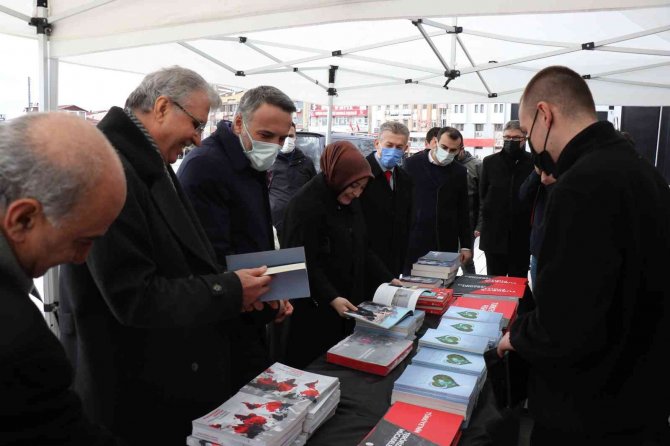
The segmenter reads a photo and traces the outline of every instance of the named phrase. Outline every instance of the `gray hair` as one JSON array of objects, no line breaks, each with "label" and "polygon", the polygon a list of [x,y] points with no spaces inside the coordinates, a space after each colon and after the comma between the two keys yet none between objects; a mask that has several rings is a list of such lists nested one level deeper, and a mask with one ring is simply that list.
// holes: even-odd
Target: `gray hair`
[{"label": "gray hair", "polygon": [[294,113],[296,110],[294,103],[285,93],[275,87],[269,86],[259,86],[245,92],[240,101],[236,114],[240,115],[245,123],[249,122],[253,113],[262,105],[266,103],[275,106],[288,113]]},{"label": "gray hair", "polygon": [[35,131],[49,115],[48,113],[33,113],[0,123],[0,212],[4,212],[11,203],[22,198],[32,198],[40,202],[45,215],[53,225],[57,226],[87,192],[94,186],[103,166],[104,162],[98,151],[92,150],[84,154],[86,159],[72,160],[72,156],[82,156],[81,153],[73,154],[68,159],[67,152],[63,151],[65,159],[60,162],[45,154],[44,147],[48,142],[34,136]]},{"label": "gray hair", "polygon": [[519,120],[509,120],[505,125],[503,131],[510,130],[518,130],[525,134],[527,132],[525,132],[521,129],[520,122]]},{"label": "gray hair", "polygon": [[207,94],[210,104],[210,110],[217,110],[221,105],[221,100],[218,94],[202,76],[192,70],[178,66],[172,66],[151,73],[145,76],[140,84],[128,97],[125,104],[125,108],[137,109],[143,112],[150,112],[159,96],[165,96],[174,101],[183,103],[194,91],[202,91]]},{"label": "gray hair", "polygon": [[378,134],[380,137],[384,131],[389,131],[393,134],[401,135],[409,138],[410,134],[409,130],[407,126],[400,122],[394,121],[386,121],[380,126]]}]

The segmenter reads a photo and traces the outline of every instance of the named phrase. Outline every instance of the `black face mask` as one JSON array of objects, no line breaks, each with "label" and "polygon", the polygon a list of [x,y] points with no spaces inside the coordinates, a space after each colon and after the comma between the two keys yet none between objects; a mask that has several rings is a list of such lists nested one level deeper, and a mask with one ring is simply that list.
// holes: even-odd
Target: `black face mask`
[{"label": "black face mask", "polygon": [[516,160],[520,158],[524,151],[521,145],[521,141],[505,140],[503,146],[503,151],[508,154],[511,158]]},{"label": "black face mask", "polygon": [[544,150],[538,153],[534,148],[530,138],[539,112],[538,108],[535,115],[532,126],[527,138],[529,147],[531,151],[532,156],[533,164],[548,175],[553,175],[557,166],[546,149],[546,146],[551,128],[548,129],[544,144]]}]

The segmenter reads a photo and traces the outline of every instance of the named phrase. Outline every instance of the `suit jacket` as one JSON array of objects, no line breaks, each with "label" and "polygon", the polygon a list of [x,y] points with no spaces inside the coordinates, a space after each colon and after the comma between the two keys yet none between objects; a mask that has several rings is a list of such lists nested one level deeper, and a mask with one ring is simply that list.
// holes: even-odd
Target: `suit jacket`
[{"label": "suit jacket", "polygon": [[414,195],[415,217],[410,234],[409,246],[405,272],[408,273],[413,263],[421,256],[432,250],[451,252],[458,252],[459,248],[467,248],[472,249],[473,241],[470,227],[466,168],[457,162],[453,162],[446,166],[437,166],[429,161],[430,151],[426,150],[410,157],[403,163],[414,183]]},{"label": "suit jacket", "polygon": [[43,317],[28,296],[33,283],[20,267],[1,231],[0,232],[0,348],[0,444],[17,446],[48,445],[113,445],[117,444],[110,434],[90,423],[83,413],[79,397],[71,390],[73,371],[61,345],[47,326]]},{"label": "suit jacket", "polygon": [[409,240],[409,233],[413,216],[413,181],[403,168],[397,166],[393,170],[393,178],[394,188],[391,189],[383,171],[373,152],[366,157],[371,167],[374,178],[369,181],[360,199],[366,225],[369,245],[371,249],[382,261],[393,276],[398,277],[403,271]]},{"label": "suit jacket", "polygon": [[[670,255],[670,193],[667,182],[608,122],[597,122],[576,135],[563,150],[557,163],[557,179],[546,204],[545,237],[540,251],[536,289],[537,309],[519,317],[510,329],[512,345],[530,365],[528,409],[536,422],[551,429],[565,432],[575,443],[588,435],[592,444],[610,444],[602,440],[605,436],[645,429],[668,432],[668,415],[670,411],[670,384],[665,363],[670,343],[670,291],[667,284],[668,262]],[[579,259],[584,259],[585,248],[588,252],[588,268],[579,268]]]},{"label": "suit jacket", "polygon": [[481,205],[479,223],[481,230],[480,249],[486,252],[500,254],[520,253],[529,256],[530,225],[530,218],[532,206],[532,199],[519,200],[519,192],[522,184],[533,170],[533,166],[530,154],[524,151],[519,160],[514,160],[502,151],[485,157],[483,161],[480,182],[480,201]]},{"label": "suit jacket", "polygon": [[241,306],[241,284],[234,274],[221,272],[209,243],[172,170],[166,175],[164,161],[142,132],[120,108],[114,107],[98,125],[118,152],[124,167],[128,191],[124,208],[105,236],[95,242],[86,264],[64,266],[61,273],[62,314],[61,319],[62,341],[76,369],[75,389],[80,393],[86,410],[93,418],[132,443],[182,441],[191,431],[191,421],[229,398],[229,342],[225,330],[227,321],[238,318]]}]

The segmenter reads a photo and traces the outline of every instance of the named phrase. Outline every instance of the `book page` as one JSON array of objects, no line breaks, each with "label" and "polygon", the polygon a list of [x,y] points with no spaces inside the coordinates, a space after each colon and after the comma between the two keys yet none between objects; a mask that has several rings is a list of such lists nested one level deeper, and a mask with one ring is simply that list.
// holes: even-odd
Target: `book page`
[{"label": "book page", "polygon": [[421,289],[406,288],[394,286],[383,282],[377,289],[373,298],[373,302],[385,305],[392,305],[407,308],[413,311],[415,310],[418,299],[425,290]]},{"label": "book page", "polygon": [[302,269],[306,269],[306,266],[304,262],[300,262],[302,263],[297,263],[268,267],[264,275],[270,275]]}]

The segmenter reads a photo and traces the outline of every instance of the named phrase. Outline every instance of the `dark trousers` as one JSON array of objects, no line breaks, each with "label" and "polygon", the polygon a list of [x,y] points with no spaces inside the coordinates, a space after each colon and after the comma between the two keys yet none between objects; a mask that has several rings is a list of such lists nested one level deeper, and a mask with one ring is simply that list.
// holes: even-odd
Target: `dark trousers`
[{"label": "dark trousers", "polygon": [[502,276],[507,276],[527,278],[529,269],[530,255],[529,253],[501,253],[503,254],[485,252],[487,271],[487,275]]}]

